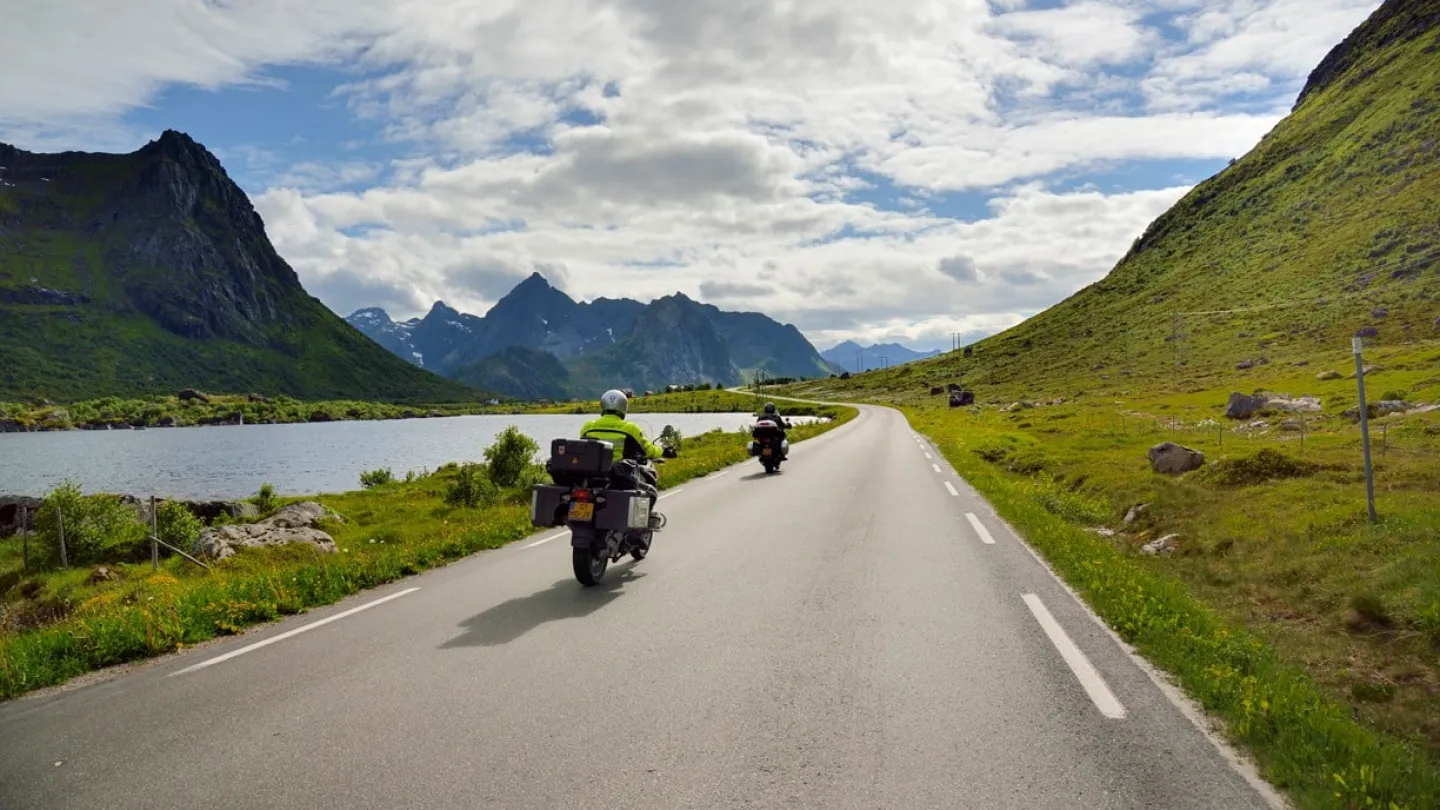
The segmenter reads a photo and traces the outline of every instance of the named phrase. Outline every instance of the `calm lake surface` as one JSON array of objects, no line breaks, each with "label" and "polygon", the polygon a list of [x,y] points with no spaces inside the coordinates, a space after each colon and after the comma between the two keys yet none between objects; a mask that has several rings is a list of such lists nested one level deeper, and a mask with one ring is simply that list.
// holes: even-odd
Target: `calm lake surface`
[{"label": "calm lake surface", "polygon": [[[0,434],[0,495],[43,496],[68,477],[88,493],[104,492],[198,500],[238,498],[253,495],[265,481],[274,485],[280,494],[293,495],[356,490],[362,471],[388,466],[397,477],[410,470],[434,469],[450,461],[478,461],[499,432],[512,424],[537,441],[546,454],[552,438],[575,436],[590,415],[485,415],[426,419],[158,429]],[[666,425],[674,425],[686,438],[718,428],[733,432],[752,423],[754,417],[746,412],[711,414],[636,414],[632,418],[653,442]]]}]

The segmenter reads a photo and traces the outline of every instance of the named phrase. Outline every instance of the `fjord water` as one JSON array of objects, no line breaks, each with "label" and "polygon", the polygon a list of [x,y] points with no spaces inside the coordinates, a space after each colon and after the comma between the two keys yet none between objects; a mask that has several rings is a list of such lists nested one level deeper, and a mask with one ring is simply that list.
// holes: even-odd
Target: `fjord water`
[{"label": "fjord water", "polygon": [[[281,494],[327,493],[358,489],[360,472],[386,466],[397,476],[454,461],[477,461],[497,434],[512,424],[547,449],[552,438],[575,436],[590,415],[483,415],[425,419],[240,426],[0,434],[0,495],[42,496],[68,477],[88,493],[107,492],[187,499],[235,498],[253,495],[264,482],[272,483]],[[733,432],[752,423],[753,416],[746,413],[636,414],[632,418],[653,441],[667,424],[689,437],[718,428]]]}]

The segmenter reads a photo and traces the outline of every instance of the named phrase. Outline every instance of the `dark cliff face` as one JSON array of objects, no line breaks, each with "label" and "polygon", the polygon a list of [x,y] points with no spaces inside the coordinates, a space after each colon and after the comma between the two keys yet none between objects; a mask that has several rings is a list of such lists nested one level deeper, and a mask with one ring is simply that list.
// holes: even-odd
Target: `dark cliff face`
[{"label": "dark cliff face", "polygon": [[1342,79],[1352,83],[1363,81],[1373,70],[1362,69],[1354,75],[1346,76],[1364,61],[1399,41],[1429,36],[1435,59],[1440,60],[1440,15],[1440,0],[1387,0],[1364,22],[1331,51],[1311,73],[1292,110],[1298,110],[1308,99]]}]

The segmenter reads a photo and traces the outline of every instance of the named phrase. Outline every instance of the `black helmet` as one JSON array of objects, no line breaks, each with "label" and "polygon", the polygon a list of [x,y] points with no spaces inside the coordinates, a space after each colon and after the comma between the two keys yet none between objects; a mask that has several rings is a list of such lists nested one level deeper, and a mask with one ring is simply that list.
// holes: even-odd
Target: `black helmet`
[{"label": "black helmet", "polygon": [[775,415],[777,410],[775,404],[772,402],[767,402],[764,406],[764,413],[771,416]]}]

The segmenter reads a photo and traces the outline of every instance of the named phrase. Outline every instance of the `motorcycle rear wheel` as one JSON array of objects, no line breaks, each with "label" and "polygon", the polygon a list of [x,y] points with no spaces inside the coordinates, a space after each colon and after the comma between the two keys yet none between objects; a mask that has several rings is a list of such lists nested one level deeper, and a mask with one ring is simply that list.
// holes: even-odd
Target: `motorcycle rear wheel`
[{"label": "motorcycle rear wheel", "polygon": [[609,559],[608,555],[603,548],[597,552],[584,548],[572,548],[572,565],[576,579],[582,586],[589,587],[596,585],[602,580],[608,567]]}]

